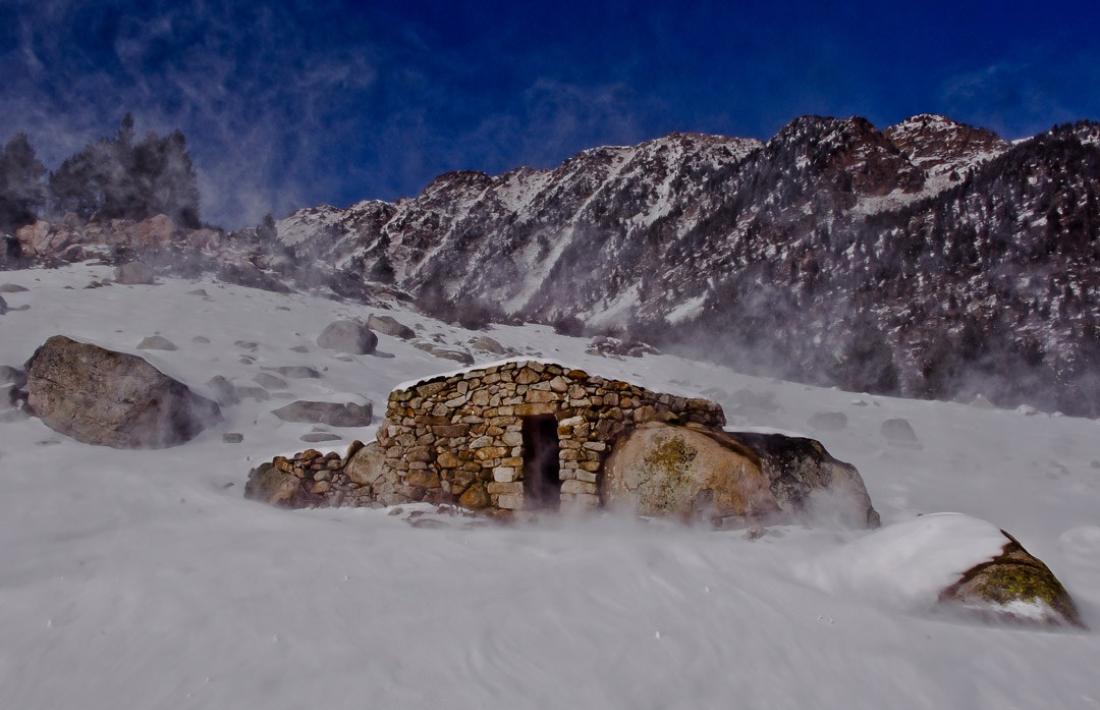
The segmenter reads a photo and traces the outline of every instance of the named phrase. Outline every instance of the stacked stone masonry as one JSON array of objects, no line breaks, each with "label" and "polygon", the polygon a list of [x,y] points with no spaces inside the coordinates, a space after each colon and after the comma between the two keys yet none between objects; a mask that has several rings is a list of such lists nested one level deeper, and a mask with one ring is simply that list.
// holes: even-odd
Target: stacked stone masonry
[{"label": "stacked stone masonry", "polygon": [[594,507],[599,505],[599,479],[604,461],[616,439],[643,422],[656,421],[680,424],[695,423],[720,429],[726,422],[720,406],[707,400],[658,393],[627,383],[540,361],[516,361],[422,381],[409,388],[396,390],[389,397],[386,418],[376,433],[381,471],[374,478],[369,497],[386,504],[417,500],[456,502],[468,508],[525,509],[523,422],[526,417],[551,415],[556,419],[559,450],[560,504],[564,507]]}]

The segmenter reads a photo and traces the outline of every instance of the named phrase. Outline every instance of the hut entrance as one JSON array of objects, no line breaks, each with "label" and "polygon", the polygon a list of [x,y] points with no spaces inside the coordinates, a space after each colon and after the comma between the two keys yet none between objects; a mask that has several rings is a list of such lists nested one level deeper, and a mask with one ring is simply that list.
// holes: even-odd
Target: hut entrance
[{"label": "hut entrance", "polygon": [[559,504],[561,484],[559,477],[559,441],[557,431],[557,421],[554,415],[524,416],[522,428],[524,463],[524,485],[525,507],[529,509],[546,508],[557,508]]}]

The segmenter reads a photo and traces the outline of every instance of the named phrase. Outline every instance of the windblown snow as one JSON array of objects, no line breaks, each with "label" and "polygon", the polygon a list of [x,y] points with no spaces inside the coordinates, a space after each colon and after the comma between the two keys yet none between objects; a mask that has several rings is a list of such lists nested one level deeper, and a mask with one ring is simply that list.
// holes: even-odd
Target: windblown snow
[{"label": "windblown snow", "polygon": [[[290,399],[371,399],[379,413],[391,388],[454,367],[407,342],[381,334],[376,355],[344,356],[316,348],[315,337],[328,322],[382,311],[301,294],[281,295],[212,282],[165,279],[159,285],[83,288],[111,274],[104,266],[0,273],[30,291],[4,295],[12,310],[0,318],[0,364],[19,365],[50,335],[65,334],[140,354],[199,390],[215,374],[246,385],[265,367],[309,364],[324,375],[225,410],[226,422],[182,446],[162,451],[125,451],[79,444],[28,418],[0,424],[0,709],[376,708],[1090,708],[1100,706],[1100,639],[1093,633],[990,626],[928,613],[928,595],[963,569],[996,553],[1001,527],[1049,565],[1075,596],[1087,624],[1100,626],[1100,424],[1093,420],[853,394],[740,375],[726,368],[662,355],[614,361],[585,353],[586,339],[559,336],[543,326],[494,327],[488,334],[509,348],[637,382],[657,391],[687,391],[722,402],[732,427],[805,432],[860,469],[886,527],[874,533],[788,526],[768,528],[761,537],[600,516],[504,527],[475,525],[422,508],[437,527],[414,527],[393,510],[343,509],[286,511],[242,499],[248,469],[278,453],[301,449],[310,425],[281,422],[269,412]],[[425,338],[464,348],[475,334],[396,308],[386,311]],[[892,447],[879,433],[884,419],[907,418],[922,447]],[[842,431],[813,432],[806,420],[824,411],[844,412],[848,423]],[[178,345],[176,351],[135,351],[140,339],[158,333]],[[372,429],[334,429],[341,446],[373,435]],[[242,432],[243,444],[222,443],[225,432]],[[247,354],[236,341],[257,343]],[[500,357],[474,352],[480,362]]]}]

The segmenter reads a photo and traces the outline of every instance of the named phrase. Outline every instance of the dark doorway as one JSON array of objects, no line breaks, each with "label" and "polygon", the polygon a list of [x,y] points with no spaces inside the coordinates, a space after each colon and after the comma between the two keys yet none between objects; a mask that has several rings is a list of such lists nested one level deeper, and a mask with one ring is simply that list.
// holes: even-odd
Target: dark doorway
[{"label": "dark doorway", "polygon": [[559,441],[557,431],[557,419],[552,415],[529,416],[523,419],[524,485],[525,507],[529,509],[557,508],[559,506],[561,482],[559,478]]}]

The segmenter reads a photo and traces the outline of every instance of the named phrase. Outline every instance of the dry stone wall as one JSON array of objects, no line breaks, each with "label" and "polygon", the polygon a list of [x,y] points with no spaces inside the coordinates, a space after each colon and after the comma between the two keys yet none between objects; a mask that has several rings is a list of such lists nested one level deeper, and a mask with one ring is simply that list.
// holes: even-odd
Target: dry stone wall
[{"label": "dry stone wall", "polygon": [[563,506],[594,507],[599,504],[598,485],[604,461],[617,437],[641,423],[652,421],[722,427],[726,421],[720,407],[711,401],[654,392],[620,380],[611,380],[554,364],[531,360],[515,361],[422,381],[408,388],[393,391],[389,397],[386,418],[377,431],[378,459],[372,479],[372,498],[387,504],[411,500],[454,501],[468,508],[525,509],[525,458],[523,428],[524,418],[550,414],[556,419],[559,450],[560,501]]}]

